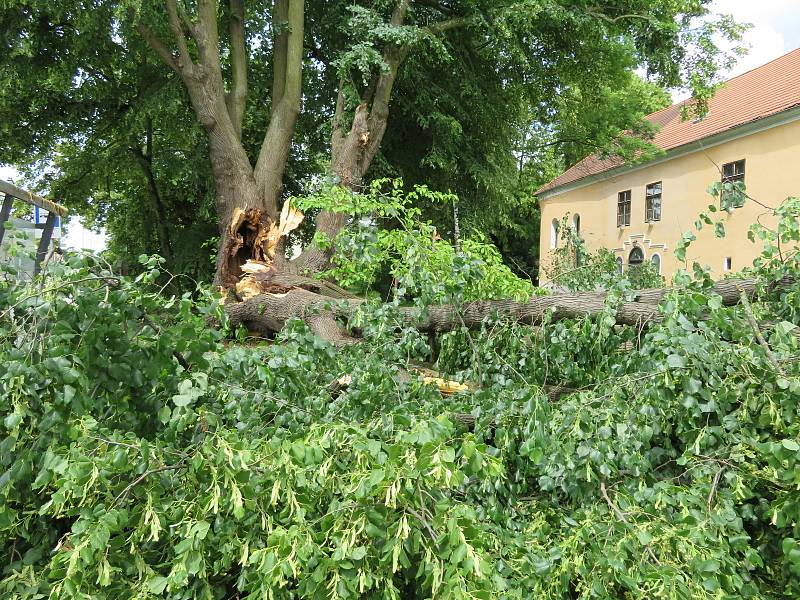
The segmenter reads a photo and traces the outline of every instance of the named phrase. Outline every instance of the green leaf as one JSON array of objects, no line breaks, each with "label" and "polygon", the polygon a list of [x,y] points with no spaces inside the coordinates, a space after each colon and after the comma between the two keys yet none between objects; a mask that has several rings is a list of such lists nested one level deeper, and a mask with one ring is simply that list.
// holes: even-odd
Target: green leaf
[{"label": "green leaf", "polygon": [[168,578],[161,576],[156,576],[151,578],[147,582],[147,587],[148,591],[154,594],[159,595],[163,594],[166,588],[168,583]]},{"label": "green leaf", "polygon": [[669,367],[674,368],[682,368],[686,367],[686,361],[684,357],[680,355],[676,354],[670,354],[667,358],[667,363]]}]

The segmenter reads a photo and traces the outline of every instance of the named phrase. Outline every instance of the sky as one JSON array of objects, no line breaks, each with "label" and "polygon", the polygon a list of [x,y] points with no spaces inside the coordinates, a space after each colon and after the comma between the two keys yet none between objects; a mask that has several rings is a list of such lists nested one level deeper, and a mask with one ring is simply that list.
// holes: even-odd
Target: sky
[{"label": "sky", "polygon": [[772,60],[800,46],[800,0],[716,0],[711,7],[713,11],[719,13],[732,14],[736,21],[754,25],[745,35],[745,44],[749,46],[749,54],[741,59],[731,72],[729,76],[735,76]]},{"label": "sky", "polygon": [[[774,59],[800,46],[800,0],[716,0],[711,7],[712,12],[728,14],[732,14],[738,22],[749,23],[753,26],[745,35],[744,44],[749,47],[749,54],[741,58],[737,64],[727,75],[731,77],[740,74]],[[96,233],[84,227],[74,216],[68,223],[62,245],[76,249],[85,248],[99,251],[105,247],[107,237],[102,233]],[[7,181],[20,179],[13,169],[0,166],[0,178]],[[676,98],[686,97],[680,92],[676,92]]]}]

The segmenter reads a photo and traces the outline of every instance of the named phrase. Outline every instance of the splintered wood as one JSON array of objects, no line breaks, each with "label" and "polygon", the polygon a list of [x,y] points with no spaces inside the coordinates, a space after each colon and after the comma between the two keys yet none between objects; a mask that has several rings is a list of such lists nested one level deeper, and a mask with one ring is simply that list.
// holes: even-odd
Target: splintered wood
[{"label": "splintered wood", "polygon": [[304,215],[287,201],[284,205],[278,224],[268,219],[264,220],[261,212],[257,209],[236,209],[231,220],[229,253],[232,258],[239,256],[243,249],[246,255],[244,262],[239,267],[242,275],[233,287],[238,298],[243,301],[262,294],[284,295],[292,288],[271,282],[277,272],[273,264],[280,240],[294,230],[302,223]]}]

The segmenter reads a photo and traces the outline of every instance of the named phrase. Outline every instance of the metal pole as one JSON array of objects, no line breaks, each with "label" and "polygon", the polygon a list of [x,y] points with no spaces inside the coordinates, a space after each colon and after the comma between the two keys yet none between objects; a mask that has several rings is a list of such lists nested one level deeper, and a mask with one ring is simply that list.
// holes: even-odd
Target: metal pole
[{"label": "metal pole", "polygon": [[38,248],[34,268],[34,274],[38,274],[41,270],[41,265],[47,256],[57,216],[53,211],[49,212]]},{"label": "metal pole", "polygon": [[5,228],[5,223],[9,220],[11,212],[13,205],[14,197],[7,193],[6,192],[2,206],[2,209],[0,209],[0,243],[1,245],[4,236]]}]

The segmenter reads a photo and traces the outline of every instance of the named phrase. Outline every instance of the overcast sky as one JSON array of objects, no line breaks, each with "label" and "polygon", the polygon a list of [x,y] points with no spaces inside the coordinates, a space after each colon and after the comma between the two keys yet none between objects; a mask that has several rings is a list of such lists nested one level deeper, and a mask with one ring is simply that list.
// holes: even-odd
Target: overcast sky
[{"label": "overcast sky", "polygon": [[761,65],[790,51],[800,47],[800,0],[715,0],[712,10],[718,13],[732,14],[738,22],[750,23],[754,26],[745,35],[745,43],[750,46],[748,55],[742,58],[730,74],[736,75]]},{"label": "overcast sky", "polygon": [[[745,44],[749,46],[749,54],[741,59],[728,75],[734,76],[761,65],[799,47],[800,47],[800,0],[716,0],[711,9],[717,13],[732,14],[737,21],[752,24],[752,28],[745,36]],[[105,236],[89,231],[74,218],[69,222],[68,231],[63,241],[66,246],[78,248],[102,249],[105,245]],[[0,179],[9,180],[18,178],[14,170],[0,166]]]}]

